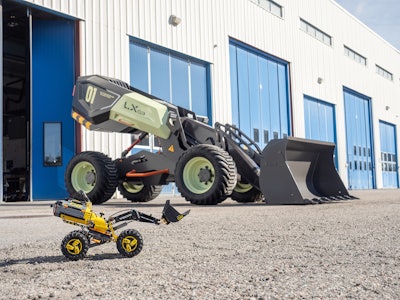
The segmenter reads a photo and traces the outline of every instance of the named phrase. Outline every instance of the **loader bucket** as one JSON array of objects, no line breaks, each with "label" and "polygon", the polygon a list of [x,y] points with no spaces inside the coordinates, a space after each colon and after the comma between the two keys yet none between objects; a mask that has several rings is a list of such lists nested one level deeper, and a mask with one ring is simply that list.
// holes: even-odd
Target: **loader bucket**
[{"label": "loader bucket", "polygon": [[352,199],[338,174],[335,168],[333,160],[333,155],[335,144],[332,143],[288,137],[287,139],[282,139],[272,140],[265,148],[262,153],[262,157],[260,173],[260,188],[265,197],[266,204],[305,204],[320,203],[335,200]]},{"label": "loader bucket", "polygon": [[161,220],[164,220],[165,223],[168,224],[172,222],[177,222],[181,220],[184,217],[189,214],[190,210],[187,211],[183,213],[179,213],[175,208],[170,205],[170,200],[167,200],[164,206],[163,213],[162,211],[162,216]]}]

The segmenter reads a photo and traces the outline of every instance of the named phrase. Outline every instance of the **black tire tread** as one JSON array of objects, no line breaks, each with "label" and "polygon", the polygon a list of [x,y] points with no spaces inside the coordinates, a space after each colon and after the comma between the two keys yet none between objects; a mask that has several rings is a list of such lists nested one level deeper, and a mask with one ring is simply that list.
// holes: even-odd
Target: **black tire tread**
[{"label": "black tire tread", "polygon": [[77,192],[72,185],[71,180],[71,175],[74,168],[79,162],[86,161],[90,162],[94,166],[96,170],[97,179],[96,186],[87,195],[93,204],[100,204],[110,199],[115,192],[117,184],[117,170],[115,165],[113,161],[106,155],[100,152],[90,151],[84,151],[74,156],[70,161],[67,166],[64,179],[65,183],[68,192],[72,195]]},{"label": "black tire tread", "polygon": [[242,193],[238,192],[234,190],[231,195],[231,199],[241,203],[249,203],[262,201],[263,197],[263,194],[258,190],[254,187],[252,189],[246,192]]},{"label": "black tire tread", "polygon": [[[61,244],[61,250],[63,254],[67,259],[75,261],[78,260],[82,259],[86,257],[86,254],[89,248],[89,240],[85,233],[81,230],[74,230],[65,236]],[[81,251],[79,254],[75,255],[69,253],[66,247],[66,245],[72,238],[77,238],[81,240],[83,246]]]},{"label": "black tire tread", "polygon": [[118,189],[121,194],[128,200],[132,202],[148,202],[158,197],[161,192],[163,187],[162,185],[158,185],[144,186],[142,190],[137,193],[132,193],[128,191],[124,188],[123,183],[119,183],[118,185]]},{"label": "black tire tread", "polygon": [[[192,147],[182,154],[177,163],[175,174],[175,181],[179,191],[184,198],[193,204],[202,205],[215,205],[225,200],[232,192],[236,184],[236,166],[231,156],[224,150],[218,146],[207,144],[202,144]],[[200,195],[190,192],[185,186],[182,174],[186,163],[192,158],[201,156],[206,158],[213,164],[216,174],[219,178],[215,187],[205,193]]]},{"label": "black tire tread", "polygon": [[[141,235],[137,230],[133,229],[129,229],[122,231],[117,240],[116,243],[119,253],[126,257],[132,257],[138,255],[141,251],[143,247],[143,239]],[[130,252],[126,252],[122,245],[122,240],[127,236],[133,236],[137,239],[138,243],[137,247],[134,251]]]}]

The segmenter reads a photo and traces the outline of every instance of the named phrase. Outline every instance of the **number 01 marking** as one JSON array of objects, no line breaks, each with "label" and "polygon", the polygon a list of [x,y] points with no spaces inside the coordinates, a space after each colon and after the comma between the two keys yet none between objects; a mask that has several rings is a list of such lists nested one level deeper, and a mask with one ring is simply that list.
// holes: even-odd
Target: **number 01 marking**
[{"label": "number 01 marking", "polygon": [[96,88],[92,86],[88,86],[85,98],[85,101],[91,104],[95,103],[94,102],[95,97],[97,92],[97,88]]}]

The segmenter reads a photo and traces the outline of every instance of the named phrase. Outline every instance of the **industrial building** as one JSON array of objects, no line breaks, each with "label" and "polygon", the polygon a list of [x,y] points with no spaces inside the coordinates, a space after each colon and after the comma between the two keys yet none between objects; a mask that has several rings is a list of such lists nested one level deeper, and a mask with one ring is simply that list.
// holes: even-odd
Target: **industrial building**
[{"label": "industrial building", "polygon": [[[211,124],[217,121],[235,124],[255,140],[262,148],[272,139],[292,136],[333,142],[337,145],[334,160],[340,176],[349,189],[399,188],[398,128],[400,124],[400,52],[332,0],[150,0],[36,0],[24,1],[0,0],[1,70],[0,80],[4,91],[0,94],[3,137],[0,141],[0,162],[3,171],[0,201],[55,199],[67,197],[63,176],[67,163],[75,153],[85,150],[101,151],[116,159],[132,140],[131,134],[89,132],[71,118],[71,95],[76,76],[96,74],[119,78],[144,91],[208,117]],[[151,136],[141,147],[157,150],[157,139]],[[172,187],[163,192],[174,192]]]}]

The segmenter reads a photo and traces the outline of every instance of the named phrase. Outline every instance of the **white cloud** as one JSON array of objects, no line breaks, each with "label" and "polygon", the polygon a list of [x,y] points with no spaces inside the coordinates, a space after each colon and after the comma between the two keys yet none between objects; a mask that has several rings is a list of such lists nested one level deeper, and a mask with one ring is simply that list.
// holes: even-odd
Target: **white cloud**
[{"label": "white cloud", "polygon": [[374,31],[381,36],[398,49],[400,49],[400,0],[382,0],[378,1],[370,0],[336,0],[339,4]]}]

